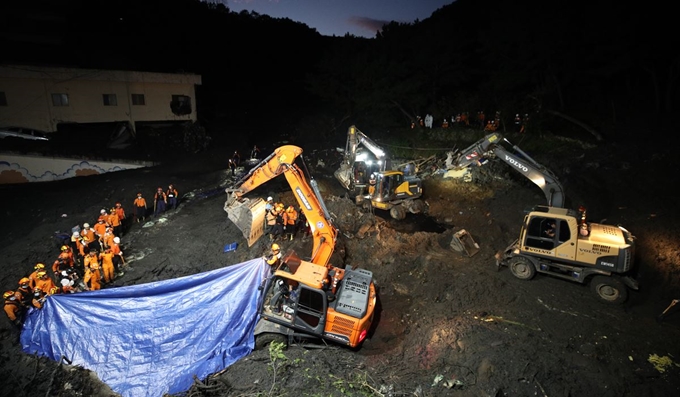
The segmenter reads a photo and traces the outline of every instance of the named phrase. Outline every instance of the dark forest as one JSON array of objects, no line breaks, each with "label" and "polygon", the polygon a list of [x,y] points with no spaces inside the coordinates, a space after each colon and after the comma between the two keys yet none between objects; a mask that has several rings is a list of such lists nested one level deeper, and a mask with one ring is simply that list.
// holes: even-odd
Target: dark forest
[{"label": "dark forest", "polygon": [[164,0],[101,2],[74,0],[69,1],[5,2],[0,7],[2,22],[2,62],[92,68],[197,73],[204,77],[198,100],[199,117],[204,125],[235,127],[299,135],[319,130],[344,132],[343,122],[387,129],[408,126],[412,120],[427,113],[444,117],[457,112],[498,111],[510,118],[513,113],[532,113],[533,120],[549,131],[553,121],[572,126],[575,134],[594,129],[603,137],[634,134],[639,127],[662,132],[678,108],[678,80],[680,69],[677,35],[670,34],[670,12],[611,1],[526,1],[518,3],[496,0],[460,0],[437,10],[427,19],[410,23],[388,23],[372,40],[353,36],[325,37],[303,23],[248,12],[234,13],[223,5],[195,0]]}]

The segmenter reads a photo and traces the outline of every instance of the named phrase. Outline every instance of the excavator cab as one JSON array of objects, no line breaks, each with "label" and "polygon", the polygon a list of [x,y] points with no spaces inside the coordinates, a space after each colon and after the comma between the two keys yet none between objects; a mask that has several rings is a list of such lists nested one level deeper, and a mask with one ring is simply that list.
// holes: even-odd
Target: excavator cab
[{"label": "excavator cab", "polygon": [[260,308],[261,319],[255,329],[256,341],[263,336],[274,333],[286,335],[295,338],[318,338],[330,340],[352,347],[358,346],[366,337],[371,324],[376,301],[376,294],[371,272],[363,269],[352,269],[350,265],[343,270],[332,266],[324,267],[300,259],[293,251],[284,257],[280,266],[266,282]]}]

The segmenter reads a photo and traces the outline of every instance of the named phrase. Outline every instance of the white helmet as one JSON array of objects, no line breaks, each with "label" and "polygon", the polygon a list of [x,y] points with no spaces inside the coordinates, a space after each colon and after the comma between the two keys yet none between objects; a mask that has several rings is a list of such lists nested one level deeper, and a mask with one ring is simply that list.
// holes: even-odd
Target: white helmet
[{"label": "white helmet", "polygon": [[268,198],[267,196],[267,202],[273,201],[273,199],[270,195]]},{"label": "white helmet", "polygon": [[101,209],[100,212],[102,214],[106,214],[107,213],[105,209]]},{"label": "white helmet", "polygon": [[119,244],[120,242],[120,238],[118,237],[114,237],[113,241],[115,242],[113,243]]},{"label": "white helmet", "polygon": [[85,228],[89,228],[90,227],[89,223],[84,223],[83,226]]},{"label": "white helmet", "polygon": [[78,237],[80,235],[79,232],[75,231],[74,230],[73,235],[74,237]]}]

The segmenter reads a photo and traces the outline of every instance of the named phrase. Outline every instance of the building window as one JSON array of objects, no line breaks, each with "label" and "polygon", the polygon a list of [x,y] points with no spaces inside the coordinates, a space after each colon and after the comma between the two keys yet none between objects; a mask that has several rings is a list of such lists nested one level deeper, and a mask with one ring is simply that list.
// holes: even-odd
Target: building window
[{"label": "building window", "polygon": [[132,105],[142,106],[145,105],[145,98],[144,94],[131,94]]},{"label": "building window", "polygon": [[0,90],[0,106],[8,106],[6,97],[5,92],[1,92]]},{"label": "building window", "polygon": [[117,106],[117,98],[116,94],[103,94],[103,102],[104,106]]},{"label": "building window", "polygon": [[64,94],[60,93],[54,94],[55,93],[51,94],[53,106],[57,107],[58,106],[69,106],[69,99],[68,94]]},{"label": "building window", "polygon": [[183,95],[172,95],[172,100],[170,105],[172,112],[176,115],[188,115],[192,113],[191,98],[187,96]]}]

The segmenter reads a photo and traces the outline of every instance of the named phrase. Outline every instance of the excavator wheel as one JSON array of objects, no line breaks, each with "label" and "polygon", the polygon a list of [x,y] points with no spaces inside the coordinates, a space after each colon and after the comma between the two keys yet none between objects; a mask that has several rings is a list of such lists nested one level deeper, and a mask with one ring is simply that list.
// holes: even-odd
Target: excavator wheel
[{"label": "excavator wheel", "polygon": [[396,205],[390,209],[390,213],[391,217],[397,220],[401,220],[405,218],[406,216],[406,210],[403,206],[399,205]]},{"label": "excavator wheel", "polygon": [[269,346],[273,342],[284,343],[287,349],[287,343],[288,341],[286,336],[282,334],[276,333],[266,332],[268,333],[263,333],[255,336],[255,349],[258,350],[263,349]]},{"label": "excavator wheel", "polygon": [[594,276],[590,283],[590,288],[597,296],[601,300],[607,303],[616,304],[620,304],[626,301],[628,296],[628,290],[624,283],[615,277],[611,276]]},{"label": "excavator wheel", "polygon": [[531,280],[535,276],[536,272],[535,266],[527,259],[520,256],[511,258],[508,262],[508,266],[514,276],[522,280]]}]

